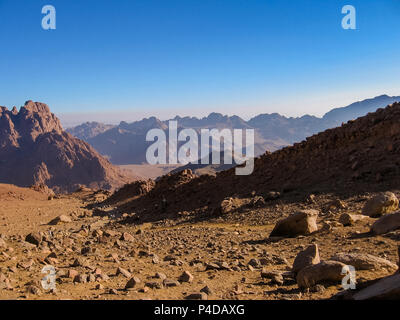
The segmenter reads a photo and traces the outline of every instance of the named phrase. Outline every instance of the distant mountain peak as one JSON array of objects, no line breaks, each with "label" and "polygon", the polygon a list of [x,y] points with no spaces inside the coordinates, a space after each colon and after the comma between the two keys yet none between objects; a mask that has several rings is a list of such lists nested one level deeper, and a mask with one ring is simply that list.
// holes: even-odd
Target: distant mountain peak
[{"label": "distant mountain peak", "polygon": [[111,189],[129,181],[120,171],[100,155],[87,143],[76,138],[64,131],[59,120],[50,110],[46,104],[29,100],[25,104],[17,114],[14,108],[11,112],[6,108],[2,108],[0,114],[0,142],[0,182],[9,183],[21,186],[28,186],[38,184],[44,184],[59,191],[71,191],[78,185],[84,185],[97,188]]}]

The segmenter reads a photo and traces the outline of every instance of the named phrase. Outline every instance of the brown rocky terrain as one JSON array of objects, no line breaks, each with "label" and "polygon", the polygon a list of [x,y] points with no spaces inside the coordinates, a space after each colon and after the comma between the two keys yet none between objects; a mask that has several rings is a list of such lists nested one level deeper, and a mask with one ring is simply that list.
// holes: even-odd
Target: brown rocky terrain
[{"label": "brown rocky terrain", "polygon": [[[250,176],[235,176],[233,169],[213,176],[197,176],[190,170],[164,176],[158,180],[137,181],[126,185],[114,193],[83,188],[71,194],[49,197],[46,188],[26,189],[8,185],[0,185],[0,199],[3,205],[0,210],[0,299],[264,299],[279,300],[349,299],[400,299],[399,260],[400,220],[399,202],[400,192],[397,165],[400,149],[400,104],[394,104],[357,120],[314,136],[299,144],[256,159],[254,173]],[[43,288],[44,267],[54,267],[54,275],[55,289]],[[355,287],[348,290],[341,283],[350,284],[353,278]],[[355,273],[349,273],[351,266]]]},{"label": "brown rocky terrain", "polygon": [[56,191],[72,191],[79,185],[84,185],[95,188],[112,189],[120,186],[132,179],[124,174],[96,152],[92,147],[85,142],[76,138],[64,131],[58,118],[52,113],[47,105],[37,102],[27,101],[19,111],[14,107],[11,111],[4,107],[0,107],[0,159],[0,182],[9,183],[21,186],[40,185],[46,185]]},{"label": "brown rocky terrain", "polygon": [[[264,204],[255,209],[235,213],[242,218],[239,222],[219,217],[206,221],[194,223],[172,223],[166,219],[153,223],[126,223],[127,214],[117,216],[111,211],[106,215],[100,216],[101,211],[89,209],[94,204],[98,204],[108,197],[106,193],[83,188],[77,192],[48,200],[47,194],[33,190],[7,185],[0,185],[0,199],[3,205],[0,210],[0,299],[196,299],[303,300],[326,299],[363,299],[377,296],[376,292],[385,292],[387,298],[397,298],[398,283],[390,278],[397,271],[399,236],[399,228],[383,235],[374,235],[370,233],[371,226],[378,218],[367,217],[346,226],[339,222],[343,215],[361,213],[367,202],[374,198],[375,194],[354,197],[339,201],[331,195],[319,195],[292,206],[279,202]],[[270,236],[277,222],[289,212],[302,209],[318,213],[315,219],[317,229],[295,237],[279,236]],[[342,287],[342,267],[345,263],[356,267],[356,290],[345,291]],[[55,267],[55,289],[47,289],[41,285],[46,273],[43,267]],[[130,187],[133,192],[142,193],[146,188],[145,183]],[[269,218],[265,213],[271,211]],[[394,213],[385,213],[384,217]]]},{"label": "brown rocky terrain", "polygon": [[[241,206],[248,207],[258,196],[273,203],[282,202],[291,205],[303,201],[307,195],[330,193],[338,197],[345,198],[370,192],[384,191],[398,188],[400,156],[400,104],[396,103],[334,129],[329,129],[293,146],[284,148],[273,153],[268,152],[255,160],[254,171],[250,176],[235,176],[235,168],[221,172],[214,176],[196,176],[189,169],[180,173],[167,175],[157,181],[153,189],[145,195],[139,197],[133,196],[119,208],[123,212],[134,213],[144,221],[154,221],[163,218],[174,220],[183,216],[192,219],[208,219],[220,213],[220,206],[223,201],[232,198],[242,202]],[[161,205],[164,197],[168,208],[162,212]],[[281,195],[278,200],[273,200],[277,194]],[[191,215],[181,215],[188,211]]]}]

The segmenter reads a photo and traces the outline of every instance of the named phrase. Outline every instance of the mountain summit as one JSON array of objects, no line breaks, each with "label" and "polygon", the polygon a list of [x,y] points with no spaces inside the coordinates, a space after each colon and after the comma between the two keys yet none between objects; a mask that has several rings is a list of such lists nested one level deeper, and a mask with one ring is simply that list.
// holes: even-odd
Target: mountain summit
[{"label": "mountain summit", "polygon": [[47,105],[39,102],[27,101],[19,112],[15,106],[11,111],[4,107],[0,107],[0,181],[20,186],[45,185],[58,191],[71,191],[79,185],[83,185],[94,188],[114,189],[130,180],[85,142],[64,131],[58,118],[52,113]]}]

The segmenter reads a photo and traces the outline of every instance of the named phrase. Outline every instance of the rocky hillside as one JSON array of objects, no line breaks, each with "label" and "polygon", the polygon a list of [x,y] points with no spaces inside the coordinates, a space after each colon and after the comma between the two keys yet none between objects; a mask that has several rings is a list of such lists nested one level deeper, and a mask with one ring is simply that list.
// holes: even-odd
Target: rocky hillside
[{"label": "rocky hillside", "polygon": [[58,191],[71,191],[79,185],[83,185],[94,188],[113,189],[127,182],[131,179],[123,175],[120,171],[101,156],[87,143],[74,137],[63,130],[59,120],[55,115],[51,113],[49,107],[43,103],[28,101],[19,111],[14,107],[11,111],[4,107],[0,107],[0,181],[20,186],[45,185]]},{"label": "rocky hillside", "polygon": [[[253,198],[257,195],[269,200],[271,192],[278,192],[284,201],[290,201],[298,195],[306,195],[312,193],[331,192],[342,195],[361,194],[368,191],[377,191],[397,187],[400,175],[400,104],[396,103],[334,129],[329,129],[292,146],[284,148],[273,153],[268,152],[256,159],[253,175],[245,176],[236,176],[234,168],[218,173],[216,177],[206,176],[197,177],[188,171],[166,176],[159,180],[151,191],[144,196],[131,199],[130,203],[124,205],[124,210],[152,212],[155,220],[163,213],[172,215],[181,212],[217,213],[223,200],[229,198]],[[161,208],[164,197],[167,205],[165,210],[153,210],[155,206]]]}]

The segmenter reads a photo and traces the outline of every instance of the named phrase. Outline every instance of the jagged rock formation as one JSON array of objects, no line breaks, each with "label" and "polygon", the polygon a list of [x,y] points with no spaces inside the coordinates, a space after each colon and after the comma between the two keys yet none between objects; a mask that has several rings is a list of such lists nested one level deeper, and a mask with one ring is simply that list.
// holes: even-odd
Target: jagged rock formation
[{"label": "jagged rock formation", "polygon": [[0,182],[14,184],[20,186],[45,185],[58,191],[71,191],[78,185],[83,185],[94,188],[112,189],[131,180],[122,174],[119,170],[102,157],[89,145],[64,131],[58,118],[52,113],[47,105],[37,102],[27,101],[19,111],[14,107],[11,111],[4,107],[0,107]]},{"label": "jagged rock formation", "polygon": [[162,181],[157,182],[154,188],[144,196],[132,201],[124,210],[143,208],[154,208],[155,201],[159,202],[164,196],[168,202],[168,209],[171,214],[186,211],[213,212],[220,204],[222,200],[228,197],[249,197],[254,191],[258,195],[266,196],[270,191],[281,191],[284,195],[291,194],[307,194],[315,192],[333,192],[344,195],[359,194],[368,191],[381,191],[398,185],[400,173],[400,104],[396,103],[392,105],[334,129],[329,129],[319,134],[309,137],[304,141],[271,153],[268,152],[255,160],[254,172],[248,176],[236,176],[234,168],[219,173],[214,177],[210,176],[192,177],[177,185],[173,185],[173,176],[168,178],[168,189]]}]

